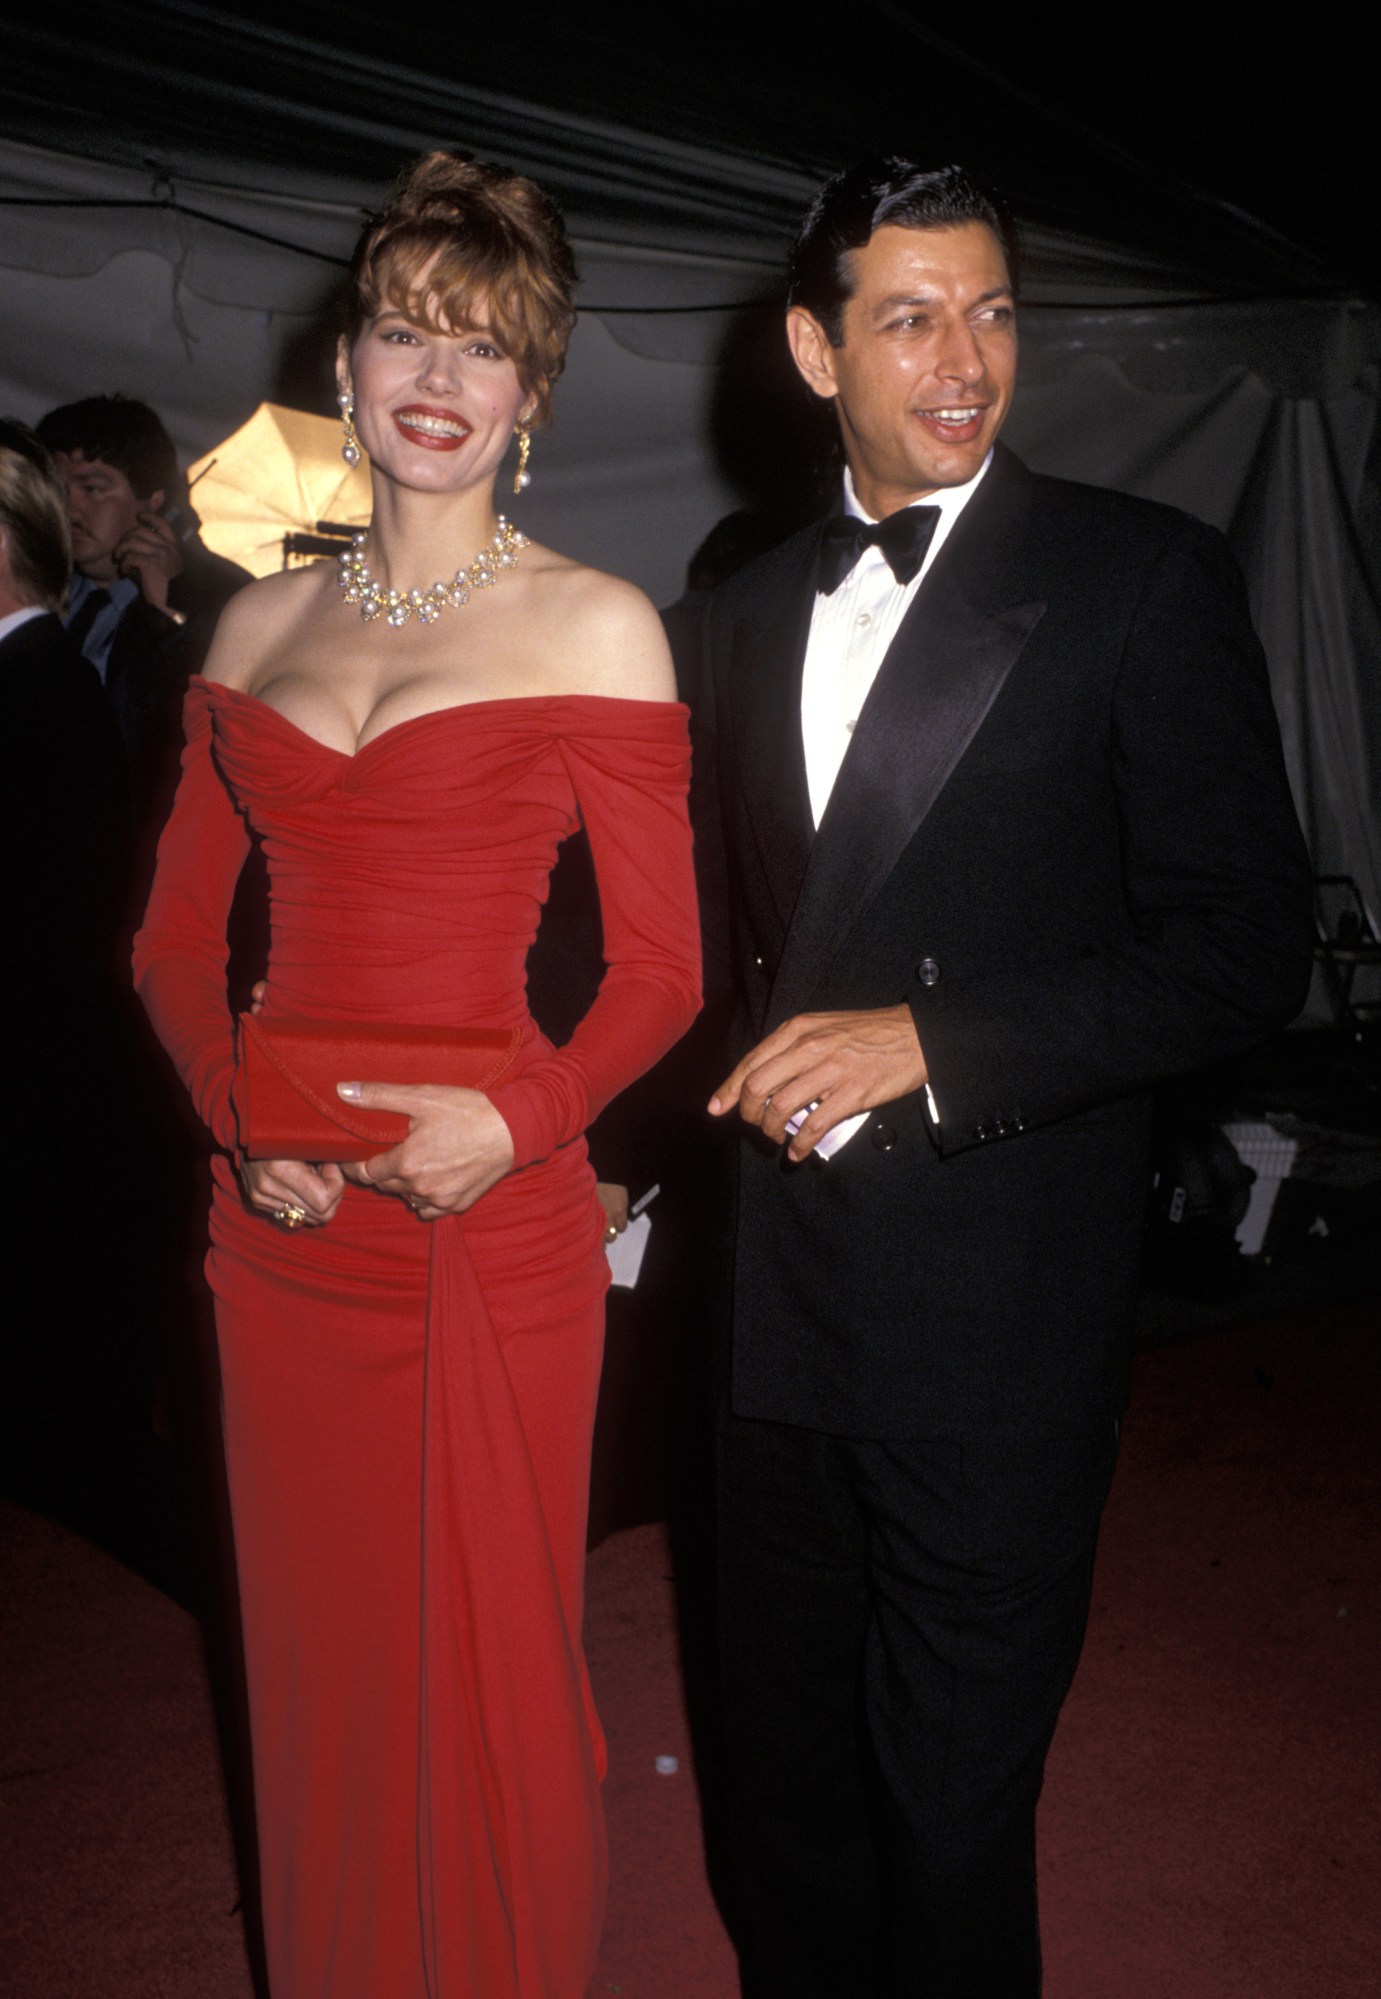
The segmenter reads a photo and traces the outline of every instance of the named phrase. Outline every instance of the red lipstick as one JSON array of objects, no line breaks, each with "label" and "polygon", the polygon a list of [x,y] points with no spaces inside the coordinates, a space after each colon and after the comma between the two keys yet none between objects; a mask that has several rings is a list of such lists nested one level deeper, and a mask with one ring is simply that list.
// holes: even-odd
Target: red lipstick
[{"label": "red lipstick", "polygon": [[417,404],[404,406],[391,412],[393,422],[407,441],[424,449],[446,452],[458,450],[471,433],[471,427],[453,411],[439,406]]}]

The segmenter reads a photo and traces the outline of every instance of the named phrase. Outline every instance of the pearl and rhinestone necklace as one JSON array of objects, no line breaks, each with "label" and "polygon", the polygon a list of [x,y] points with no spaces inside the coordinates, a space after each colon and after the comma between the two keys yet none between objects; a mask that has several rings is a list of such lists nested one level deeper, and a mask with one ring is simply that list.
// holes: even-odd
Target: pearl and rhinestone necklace
[{"label": "pearl and rhinestone necklace", "polygon": [[425,591],[416,589],[406,592],[386,588],[370,575],[364,556],[366,532],[354,534],[351,547],[339,556],[338,583],[347,604],[358,605],[361,619],[369,623],[384,615],[388,624],[399,629],[416,616],[424,625],[434,622],[446,608],[463,608],[473,591],[493,587],[503,572],[516,568],[520,551],[529,544],[527,538],[501,515],[494,535],[467,568],[459,569],[450,583],[438,582]]}]

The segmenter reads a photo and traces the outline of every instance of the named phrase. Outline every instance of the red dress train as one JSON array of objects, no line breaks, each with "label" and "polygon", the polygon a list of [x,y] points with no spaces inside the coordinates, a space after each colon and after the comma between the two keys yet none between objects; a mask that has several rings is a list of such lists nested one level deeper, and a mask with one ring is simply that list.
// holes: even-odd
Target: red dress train
[{"label": "red dress train", "polygon": [[[248,1671],[265,1924],[273,1999],[581,1999],[593,1968],[604,1897],[603,1746],[581,1653],[585,1512],[606,1276],[602,1223],[581,1132],[600,1108],[683,1032],[697,1006],[699,952],[685,807],[688,764],[684,709],[668,704],[563,696],[478,702],[400,723],[350,757],[322,745],[257,698],[197,680],[190,691],[184,769],[135,963],[150,1015],[220,1146],[233,1151],[233,1043],[225,990],[225,921],[252,827],[263,839],[271,880],[270,1014],[524,1028],[519,1064],[491,1095],[514,1136],[516,1168],[464,1215],[424,1225],[400,1201],[349,1186],[330,1225],[288,1234],[244,1206],[229,1158],[217,1159],[208,1272],[216,1303],[226,1438]],[[558,844],[580,821],[587,826],[600,883],[607,969],[598,999],[567,1048],[554,1052],[527,1014],[524,970]]]}]

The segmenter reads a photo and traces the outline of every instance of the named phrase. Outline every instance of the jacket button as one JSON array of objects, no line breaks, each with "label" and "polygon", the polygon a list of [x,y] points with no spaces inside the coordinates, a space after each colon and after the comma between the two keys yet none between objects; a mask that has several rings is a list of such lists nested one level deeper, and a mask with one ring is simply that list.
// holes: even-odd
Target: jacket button
[{"label": "jacket button", "polygon": [[924,957],[917,967],[917,976],[921,984],[929,989],[939,983],[941,976],[941,970],[938,962],[931,957]]},{"label": "jacket button", "polygon": [[765,972],[765,962],[762,954],[755,954],[753,962],[756,970],[760,972]]},{"label": "jacket button", "polygon": [[985,1123],[980,1123],[974,1129],[974,1139],[979,1142],[985,1142],[992,1134],[989,1125]]},{"label": "jacket button", "polygon": [[895,1129],[886,1123],[878,1122],[873,1127],[870,1135],[873,1148],[883,1152],[890,1151],[896,1144],[898,1135]]}]

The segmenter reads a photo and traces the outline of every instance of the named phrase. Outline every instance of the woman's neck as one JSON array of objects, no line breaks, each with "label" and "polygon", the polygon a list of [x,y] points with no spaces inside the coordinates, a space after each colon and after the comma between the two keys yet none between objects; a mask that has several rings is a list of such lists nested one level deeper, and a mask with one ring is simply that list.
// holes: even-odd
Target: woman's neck
[{"label": "woman's neck", "polygon": [[427,588],[468,566],[494,535],[498,517],[490,486],[442,496],[401,488],[376,478],[374,485],[374,509],[368,533],[366,556],[369,572],[383,587],[403,591]]}]

